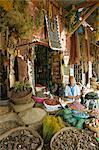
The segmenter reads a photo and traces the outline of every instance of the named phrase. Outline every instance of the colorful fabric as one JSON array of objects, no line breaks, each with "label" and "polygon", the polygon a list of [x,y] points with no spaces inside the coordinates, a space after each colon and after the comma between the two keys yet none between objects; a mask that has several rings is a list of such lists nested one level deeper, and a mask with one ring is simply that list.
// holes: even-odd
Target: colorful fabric
[{"label": "colorful fabric", "polygon": [[45,12],[45,16],[47,28],[49,40],[49,45],[51,49],[56,50],[62,50],[61,41],[60,36],[59,25],[58,16],[54,16],[51,20],[50,18],[47,13],[48,12]]}]

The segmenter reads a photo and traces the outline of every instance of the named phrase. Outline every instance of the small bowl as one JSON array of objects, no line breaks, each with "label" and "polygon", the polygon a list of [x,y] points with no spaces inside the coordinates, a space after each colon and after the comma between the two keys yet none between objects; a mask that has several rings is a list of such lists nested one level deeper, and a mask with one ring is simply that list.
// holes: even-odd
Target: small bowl
[{"label": "small bowl", "polygon": [[35,100],[35,102],[39,103],[43,103],[46,98],[42,98],[34,96],[31,97]]}]

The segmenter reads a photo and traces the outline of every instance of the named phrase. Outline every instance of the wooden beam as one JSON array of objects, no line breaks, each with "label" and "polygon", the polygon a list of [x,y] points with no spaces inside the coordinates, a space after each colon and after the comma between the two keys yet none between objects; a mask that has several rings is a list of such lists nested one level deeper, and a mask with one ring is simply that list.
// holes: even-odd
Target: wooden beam
[{"label": "wooden beam", "polygon": [[81,4],[77,6],[76,5],[76,10],[80,9],[78,8],[89,7],[93,5],[97,2],[99,1],[93,1],[95,2],[92,1],[90,2],[84,2]]},{"label": "wooden beam", "polygon": [[69,34],[67,37],[67,38],[71,37],[71,36],[82,24],[94,11],[95,9],[96,11],[96,9],[99,5],[99,3],[96,3],[91,9],[82,19],[79,23],[76,24],[74,30],[70,33]]},{"label": "wooden beam", "polygon": [[[79,8],[81,8],[85,7],[86,9],[84,12],[82,12],[81,16],[83,13],[83,16],[85,12],[86,14],[86,12],[89,8],[87,7],[91,7],[93,4],[88,5],[87,3],[86,6],[86,8],[85,6],[85,5],[82,7],[77,8],[79,7],[75,6],[74,12],[75,10],[76,12]],[[73,10],[72,8],[68,13],[66,13],[65,17],[69,15]],[[95,5],[95,2],[94,3]]]},{"label": "wooden beam", "polygon": [[29,42],[27,43],[18,45],[15,47],[20,47],[28,45],[42,45],[48,47],[49,47],[48,40],[45,41],[44,39],[44,41],[40,40],[38,41]]}]

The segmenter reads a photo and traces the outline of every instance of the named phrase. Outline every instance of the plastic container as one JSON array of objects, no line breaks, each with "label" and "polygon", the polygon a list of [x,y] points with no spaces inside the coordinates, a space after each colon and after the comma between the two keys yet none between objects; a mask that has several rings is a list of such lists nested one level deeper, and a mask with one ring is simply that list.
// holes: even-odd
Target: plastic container
[{"label": "plastic container", "polygon": [[35,100],[35,102],[39,103],[43,103],[46,98],[42,98],[34,96],[31,97]]}]

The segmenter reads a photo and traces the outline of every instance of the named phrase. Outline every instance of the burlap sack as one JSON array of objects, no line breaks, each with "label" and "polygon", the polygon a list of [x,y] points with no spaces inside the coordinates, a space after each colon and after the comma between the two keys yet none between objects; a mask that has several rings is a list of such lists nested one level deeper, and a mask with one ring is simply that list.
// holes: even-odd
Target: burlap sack
[{"label": "burlap sack", "polygon": [[1,116],[0,117],[0,135],[4,133],[9,130],[19,126],[23,125],[23,123],[16,113],[12,112],[8,113],[7,113]]},{"label": "burlap sack", "polygon": [[3,115],[9,112],[10,112],[11,108],[8,106],[0,106],[0,115]]},{"label": "burlap sack", "polygon": [[32,101],[26,104],[21,104],[17,105],[11,104],[14,110],[14,111],[18,113],[18,112],[25,111],[25,110],[33,107],[35,103],[33,100]]},{"label": "burlap sack", "polygon": [[18,121],[19,119],[16,113],[12,112],[8,113],[5,114],[0,116],[0,123],[3,123],[7,121]]},{"label": "burlap sack", "polygon": [[41,123],[46,115],[47,115],[46,111],[40,108],[30,108],[30,109],[20,112],[18,115],[22,121],[25,125],[32,125],[30,124],[34,125],[32,124],[38,124],[40,122]]},{"label": "burlap sack", "polygon": [[8,121],[1,123],[0,124],[0,135],[1,135],[6,132],[10,130],[11,129],[15,128],[19,126],[21,126],[21,124],[14,120],[15,121],[10,120],[12,121]]}]

